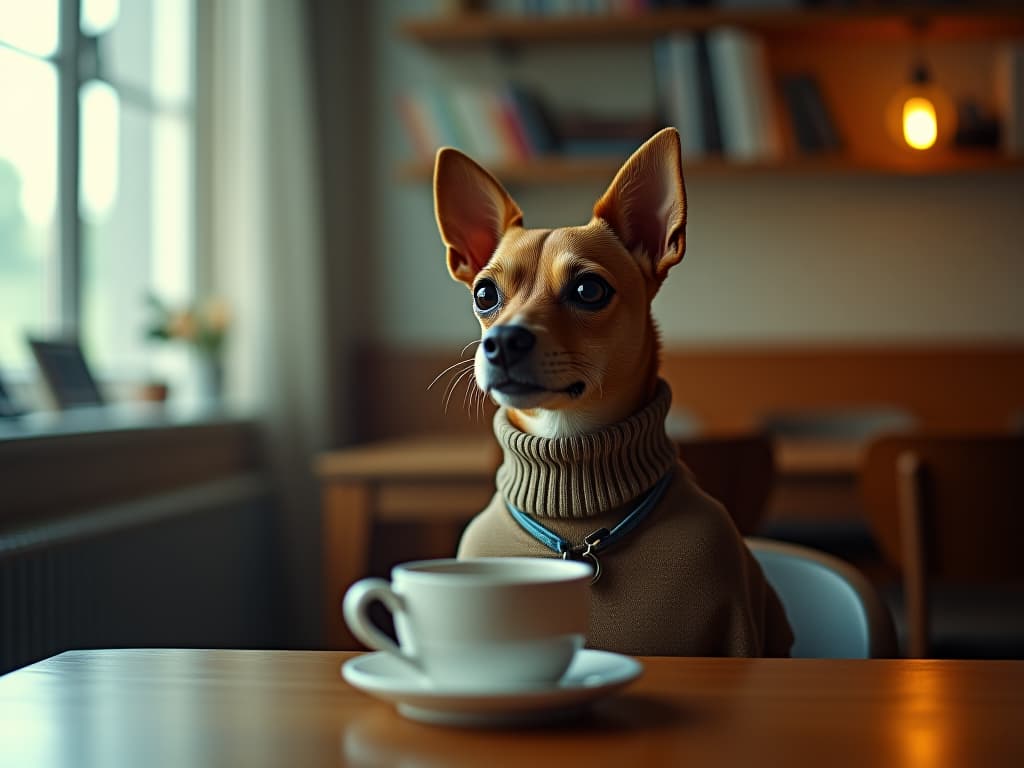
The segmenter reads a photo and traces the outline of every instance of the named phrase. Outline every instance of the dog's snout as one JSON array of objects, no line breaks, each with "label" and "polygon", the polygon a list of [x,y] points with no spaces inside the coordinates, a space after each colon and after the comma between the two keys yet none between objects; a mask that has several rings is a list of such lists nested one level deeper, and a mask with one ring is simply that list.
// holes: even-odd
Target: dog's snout
[{"label": "dog's snout", "polygon": [[489,363],[507,366],[513,365],[526,356],[536,343],[536,338],[532,332],[521,326],[513,325],[492,327],[486,334],[482,342],[485,358]]}]

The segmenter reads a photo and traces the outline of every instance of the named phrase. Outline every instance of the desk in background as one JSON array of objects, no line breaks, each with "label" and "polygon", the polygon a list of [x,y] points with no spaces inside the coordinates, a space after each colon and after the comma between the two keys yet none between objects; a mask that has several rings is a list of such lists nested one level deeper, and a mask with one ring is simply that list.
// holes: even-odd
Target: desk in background
[{"label": "desk in background", "polygon": [[[500,459],[493,438],[447,438],[415,437],[406,439],[375,443],[321,455],[316,464],[316,471],[321,480],[324,593],[324,615],[326,640],[330,648],[354,648],[358,646],[340,617],[341,598],[350,584],[369,573],[374,523],[415,522],[430,524],[463,524],[486,505],[494,494],[494,473]],[[424,545],[422,556],[442,556],[455,553],[439,553]]]},{"label": "desk in background", "polygon": [[402,719],[391,706],[362,694],[339,678],[340,664],[354,654],[341,652],[185,650],[96,650],[66,652],[0,678],[0,764],[39,768],[205,766],[443,765],[452,767],[490,765],[568,766],[633,765],[823,766],[1019,766],[1024,764],[1024,662],[973,661],[644,658],[644,675],[626,690],[600,701],[580,721],[538,729],[478,730],[427,726]]},{"label": "desk in background", "polygon": [[858,488],[860,468],[865,446],[862,442],[846,440],[802,440],[776,440],[774,447],[776,480],[773,492],[764,516],[765,521],[782,520],[806,520],[813,521],[832,520],[851,521],[864,519]]},{"label": "desk in background", "polygon": [[[494,492],[494,473],[501,457],[493,437],[437,437],[421,436],[354,447],[321,455],[315,466],[322,485],[322,529],[324,568],[324,618],[327,644],[332,648],[359,648],[341,619],[340,601],[348,586],[369,572],[374,523],[405,523],[457,526],[465,523],[488,503]],[[765,519],[783,516],[803,519],[860,517],[856,488],[861,449],[859,445],[803,441],[779,445],[776,451],[776,488]],[[439,551],[426,540],[418,557],[454,555],[454,551]]]}]

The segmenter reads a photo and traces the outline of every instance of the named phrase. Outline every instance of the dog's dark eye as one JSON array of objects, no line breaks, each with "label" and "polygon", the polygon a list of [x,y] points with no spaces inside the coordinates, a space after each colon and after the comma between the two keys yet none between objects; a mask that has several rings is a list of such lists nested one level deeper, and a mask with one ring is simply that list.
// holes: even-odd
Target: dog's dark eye
[{"label": "dog's dark eye", "polygon": [[500,300],[499,294],[496,285],[490,279],[485,279],[476,284],[474,291],[474,302],[478,311],[483,312],[488,312],[494,309],[498,304]]},{"label": "dog's dark eye", "polygon": [[615,291],[610,286],[603,278],[593,275],[585,275],[575,280],[570,286],[569,295],[570,300],[579,305],[589,309],[599,309],[605,306],[610,300]]}]

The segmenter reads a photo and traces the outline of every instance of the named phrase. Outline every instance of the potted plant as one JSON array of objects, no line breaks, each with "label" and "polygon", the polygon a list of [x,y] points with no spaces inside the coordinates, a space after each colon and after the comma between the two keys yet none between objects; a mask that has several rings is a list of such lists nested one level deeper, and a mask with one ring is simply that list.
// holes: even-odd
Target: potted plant
[{"label": "potted plant", "polygon": [[210,400],[219,401],[223,397],[224,381],[224,348],[230,324],[230,312],[225,301],[217,297],[211,297],[201,301],[180,306],[172,306],[153,295],[146,297],[152,314],[146,333],[147,338],[164,341],[172,341],[188,345],[195,355],[199,365],[203,395]]}]

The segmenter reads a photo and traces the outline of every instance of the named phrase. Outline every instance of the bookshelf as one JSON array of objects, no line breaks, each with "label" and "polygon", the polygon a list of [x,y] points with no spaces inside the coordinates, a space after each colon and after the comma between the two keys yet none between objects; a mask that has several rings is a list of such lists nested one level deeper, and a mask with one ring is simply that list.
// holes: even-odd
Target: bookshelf
[{"label": "bookshelf", "polygon": [[674,31],[702,31],[721,26],[739,27],[764,36],[794,38],[813,36],[818,39],[907,41],[920,34],[939,40],[989,39],[1024,34],[1024,8],[1003,7],[968,9],[917,6],[903,9],[867,8],[836,8],[750,11],[717,9],[653,10],[635,14],[545,16],[503,15],[484,12],[465,12],[437,18],[405,20],[400,26],[400,34],[408,40],[435,46],[480,44],[494,45],[583,44],[650,41]]},{"label": "bookshelf", "polygon": [[[841,93],[866,92],[844,65],[843,52],[847,46],[872,45],[899,52],[925,43],[964,43],[982,47],[996,41],[1024,39],[1024,5],[953,7],[939,5],[898,8],[877,5],[786,10],[737,10],[708,8],[649,10],[627,14],[537,16],[467,10],[433,18],[410,18],[399,23],[399,36],[443,55],[445,50],[479,47],[505,52],[547,45],[571,54],[571,47],[650,43],[672,33],[704,33],[729,26],[762,38],[769,52],[768,68],[774,74],[824,66],[827,89]],[[800,153],[794,150],[791,138],[778,158],[747,161],[713,155],[694,158],[685,163],[687,175],[771,174],[843,174],[942,175],[981,172],[1018,172],[1024,168],[1024,157],[1005,155],[997,149],[949,148],[911,154],[885,149],[877,151],[860,136],[839,152]],[[546,155],[505,163],[485,160],[486,165],[506,183],[537,185],[566,184],[608,180],[625,158],[626,153],[581,157]],[[431,163],[420,160],[402,164],[398,176],[404,181],[422,181],[431,178]],[[853,112],[878,114],[878,104],[864,104],[836,116],[838,123],[848,130]],[[885,143],[875,138],[871,140],[880,147]]]},{"label": "bookshelf", "polygon": [[[683,162],[687,178],[698,177],[761,174],[812,175],[819,174],[878,175],[952,175],[976,172],[1001,172],[1012,173],[1024,170],[1024,158],[1007,158],[991,151],[959,152],[955,157],[945,156],[929,163],[863,159],[836,154],[825,157],[790,157],[780,161],[761,161],[742,163],[720,158]],[[556,156],[517,163],[487,163],[487,169],[505,184],[545,185],[608,182],[626,159],[625,155],[599,158],[569,158]],[[398,179],[408,182],[426,182],[432,179],[433,167],[431,163],[411,161],[402,164],[398,170]]]}]

